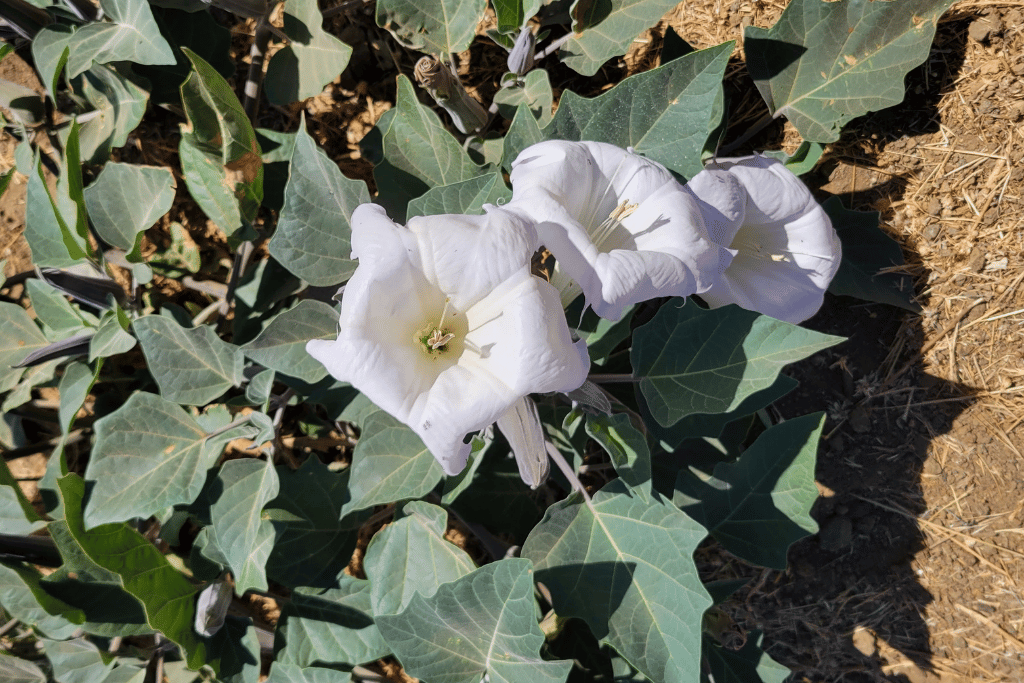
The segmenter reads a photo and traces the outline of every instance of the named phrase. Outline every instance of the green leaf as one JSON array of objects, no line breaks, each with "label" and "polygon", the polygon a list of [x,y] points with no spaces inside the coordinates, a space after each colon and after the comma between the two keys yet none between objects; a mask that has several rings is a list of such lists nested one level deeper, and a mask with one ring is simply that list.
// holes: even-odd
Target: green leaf
[{"label": "green leaf", "polygon": [[379,0],[376,9],[376,21],[378,25],[389,30],[401,44],[409,48],[426,53],[444,55],[461,52],[467,49],[475,36],[476,28],[486,9],[486,0],[437,0],[433,2],[418,2],[414,0]]},{"label": "green leaf", "polygon": [[9,114],[14,122],[26,127],[41,125],[45,120],[43,98],[34,90],[26,86],[0,78],[0,104]]},{"label": "green leaf", "polygon": [[499,204],[511,198],[512,194],[499,173],[490,173],[449,185],[434,187],[421,196],[410,201],[408,207],[408,217],[444,214],[483,214],[483,204]]},{"label": "green leaf", "polygon": [[517,108],[508,131],[503,140],[502,168],[509,171],[512,163],[521,151],[534,144],[547,139],[534,115],[526,104],[520,104]]},{"label": "green leaf", "polygon": [[[109,674],[114,670],[115,660],[105,661],[99,650],[95,645],[84,638],[75,638],[67,641],[43,640],[46,655],[52,666],[54,680],[60,683],[100,683],[106,681]],[[133,667],[138,672],[141,668]]]},{"label": "green leaf", "polygon": [[223,446],[223,438],[211,439],[205,430],[177,404],[146,392],[136,392],[116,411],[96,421],[94,427],[96,439],[85,475],[90,482],[94,482],[85,516],[89,528],[105,523],[155,514],[173,505],[190,503],[199,495],[206,477],[206,470],[213,465]]},{"label": "green leaf", "polygon": [[610,456],[616,472],[621,480],[631,487],[650,487],[651,475],[651,455],[645,436],[632,426],[629,418],[625,413],[612,415],[587,415],[585,423],[585,432],[601,445]]},{"label": "green leaf", "polygon": [[29,367],[24,370],[16,384],[0,406],[0,412],[6,413],[30,401],[32,390],[36,387],[47,383],[54,378],[57,367],[65,360],[59,358]]},{"label": "green leaf", "polygon": [[169,318],[161,315],[148,315],[134,320],[133,328],[146,357],[149,369],[160,388],[161,395],[168,400],[189,405],[204,405],[214,400],[230,388],[241,384],[244,359],[240,348],[219,339],[212,327],[203,325],[193,328],[183,328]]},{"label": "green leaf", "polygon": [[68,225],[47,188],[42,163],[37,158],[34,170],[29,176],[26,193],[25,221],[24,234],[31,250],[33,263],[38,266],[66,267],[74,264],[87,256],[84,241]]},{"label": "green leaf", "polygon": [[671,9],[678,4],[673,0],[609,0],[605,2],[593,2],[585,0],[577,0],[574,4],[572,11],[574,37],[561,48],[559,55],[561,62],[585,76],[593,76],[608,58],[625,54],[633,40],[645,30],[653,26]]},{"label": "green leaf", "polygon": [[920,305],[915,302],[913,279],[905,273],[880,271],[904,265],[904,259],[901,246],[879,227],[879,212],[864,212],[845,209],[838,197],[832,196],[822,204],[839,236],[843,247],[843,257],[839,270],[829,286],[829,291],[835,294],[852,296],[869,301],[892,305],[917,313],[921,311]]},{"label": "green leaf", "polygon": [[551,120],[553,115],[552,111],[553,95],[547,72],[542,69],[535,69],[527,74],[524,79],[524,85],[520,87],[506,88],[500,90],[494,95],[493,102],[498,105],[498,110],[501,116],[508,119],[513,118],[519,106],[526,105],[535,118],[540,126],[544,126]]},{"label": "green leaf", "polygon": [[64,564],[40,581],[40,586],[49,594],[85,612],[86,620],[80,627],[88,633],[110,637],[148,634],[154,632],[147,624],[146,615],[141,603],[124,589],[118,575],[100,566],[89,557],[71,534],[66,521],[59,519],[48,524],[48,531],[60,552]]},{"label": "green leaf", "polygon": [[284,31],[289,39],[288,45],[273,55],[267,68],[264,87],[270,104],[282,106],[317,95],[346,68],[353,49],[324,30],[322,26],[323,18],[316,0],[289,0],[284,10]]},{"label": "green leaf", "polygon": [[276,230],[268,246],[271,255],[292,273],[315,286],[332,286],[345,281],[355,270],[356,262],[351,259],[350,219],[355,206],[371,201],[364,181],[347,179],[307,133],[303,120],[295,139],[290,165],[290,173],[284,194],[284,206],[281,211]]},{"label": "green leaf", "polygon": [[649,431],[650,435],[656,439],[666,451],[674,451],[687,439],[706,437],[717,439],[722,435],[728,424],[753,414],[780,399],[798,386],[797,381],[785,375],[779,374],[774,383],[765,389],[750,394],[733,410],[721,413],[705,414],[694,413],[683,418],[670,427],[663,427],[654,420],[641,393],[637,391],[638,411]]},{"label": "green leaf", "polygon": [[65,338],[73,332],[80,330],[85,326],[83,318],[67,300],[63,295],[46,282],[37,278],[31,278],[24,284],[37,317],[37,321],[43,325],[45,330],[56,338]]},{"label": "green leaf", "polygon": [[129,253],[135,251],[140,235],[170,210],[175,194],[175,185],[172,173],[166,168],[110,162],[105,165],[97,178],[84,192],[89,217],[100,237],[108,243]]},{"label": "green leaf", "polygon": [[503,34],[511,33],[524,26],[527,19],[531,18],[540,8],[541,0],[529,0],[529,4],[524,7],[524,0],[491,0],[498,22],[498,31]]},{"label": "green leaf", "polygon": [[446,683],[477,683],[485,674],[492,683],[553,683],[566,680],[572,663],[566,660],[551,662],[542,660],[539,650],[545,640],[536,622],[533,592],[533,573],[526,559],[507,559],[484,566],[453,582],[441,585],[432,598],[416,594],[402,613],[377,617],[378,627],[407,672],[417,678]]},{"label": "green leaf", "polygon": [[443,476],[443,470],[418,436],[408,427],[383,411],[379,411],[368,417],[361,428],[364,435],[356,446],[351,467],[351,481],[350,486],[352,499],[346,509],[352,511],[401,500],[420,497],[430,492]]},{"label": "green leaf", "polygon": [[349,562],[365,514],[342,516],[342,511],[349,499],[348,473],[337,474],[332,472],[316,457],[310,457],[296,472],[278,466],[280,493],[265,509],[277,532],[276,542],[267,564],[267,573],[270,578],[287,586],[334,587],[338,576]]},{"label": "green leaf", "polygon": [[61,439],[55,450],[51,453],[51,457],[59,456],[63,449],[65,440],[69,435],[77,414],[85,402],[98,375],[99,367],[95,372],[84,363],[74,362],[66,366],[58,388],[60,399],[60,406],[58,412],[58,419],[62,432]]},{"label": "green leaf", "polygon": [[569,91],[563,94],[553,120],[543,131],[544,139],[589,140],[610,143],[624,148],[633,147],[636,152],[656,161],[687,177],[691,177],[703,169],[702,154],[711,133],[718,125],[724,112],[723,75],[734,44],[730,42],[683,56],[657,68],[625,79],[609,91],[592,99],[584,99]]},{"label": "green leaf", "polygon": [[0,302],[0,371],[19,363],[32,352],[48,345],[48,341],[39,328],[22,307],[11,303]]},{"label": "green leaf", "polygon": [[395,112],[382,139],[384,162],[375,167],[374,175],[381,192],[380,201],[395,220],[404,221],[407,202],[432,187],[448,185],[474,177],[480,173],[480,168],[475,165],[461,145],[444,127],[433,110],[419,103],[412,82],[401,74],[398,79]]},{"label": "green leaf", "polygon": [[6,612],[24,624],[30,626],[48,636],[56,639],[69,638],[78,630],[85,617],[82,611],[50,595],[40,586],[41,574],[33,567],[18,563],[0,561],[0,603]]},{"label": "green leaf", "polygon": [[210,507],[211,522],[217,538],[217,542],[235,578],[235,591],[240,595],[251,589],[267,590],[265,566],[275,538],[274,526],[262,516],[263,507],[279,493],[277,473],[269,463],[254,459],[236,459],[225,463],[217,476],[217,483],[222,489],[217,501]]},{"label": "green leaf", "polygon": [[570,306],[566,312],[567,319],[571,321],[579,321],[579,325],[573,329],[577,335],[586,341],[587,349],[591,359],[599,365],[603,365],[606,358],[620,343],[631,335],[632,315],[636,305],[631,305],[624,308],[621,318],[617,321],[610,321],[595,314],[589,307],[585,307],[583,297],[578,297]]},{"label": "green leaf", "polygon": [[781,150],[766,150],[761,154],[781,161],[794,175],[801,176],[812,171],[825,152],[825,145],[817,142],[812,142],[805,140],[800,145],[795,152],[791,155]]},{"label": "green leaf", "polygon": [[80,139],[80,125],[75,120],[69,128],[68,136],[64,142],[63,162],[60,177],[57,184],[58,188],[59,202],[66,197],[70,204],[68,211],[64,211],[65,215],[75,215],[74,225],[69,227],[76,233],[87,254],[92,257],[93,252],[89,237],[89,231],[86,207],[83,193],[84,185],[82,170]]},{"label": "green leaf", "polygon": [[295,665],[276,660],[272,664],[269,676],[264,683],[349,683],[352,679],[351,675],[344,672],[318,667],[301,668]]},{"label": "green leaf", "polygon": [[283,608],[276,635],[284,644],[278,649],[276,666],[283,663],[297,667],[307,667],[315,663],[351,666],[376,659],[390,653],[371,616],[370,595],[370,581],[341,574],[337,588],[319,589],[300,588],[291,594],[291,599]]},{"label": "green leaf", "polygon": [[397,614],[406,609],[416,594],[426,597],[433,596],[441,585],[465,576],[475,569],[473,561],[463,550],[446,540],[447,512],[442,508],[420,501],[414,501],[404,507],[405,516],[378,532],[371,541],[364,556],[364,569],[370,581],[370,603],[375,617]]},{"label": "green leaf", "polygon": [[820,142],[835,142],[845,124],[857,116],[901,103],[905,95],[904,76],[927,57],[939,17],[952,5],[954,0],[903,0],[897,2],[793,0],[771,30],[750,26],[745,29],[744,49],[749,72],[774,117],[786,116],[805,139]]},{"label": "green leaf", "polygon": [[73,78],[89,69],[92,65],[120,61],[158,65],[174,64],[175,60],[170,47],[159,32],[148,3],[143,0],[101,0],[101,5],[110,22],[95,22],[89,23],[71,33],[45,28],[40,31],[35,40],[42,41],[48,53],[56,52],[66,46],[70,49],[67,65],[68,77]]},{"label": "green leaf", "polygon": [[89,355],[88,359],[90,363],[97,358],[108,357],[130,351],[138,341],[123,327],[117,311],[113,310],[104,315],[96,332],[90,341]]},{"label": "green leaf", "polygon": [[27,535],[46,525],[25,496],[9,469],[5,460],[0,460],[0,529],[9,534]]},{"label": "green leaf", "polygon": [[34,62],[51,99],[56,100],[60,75],[64,70],[69,60],[71,48],[69,44],[74,34],[73,28],[63,24],[54,24],[43,28],[38,32],[32,41],[31,50]]},{"label": "green leaf", "polygon": [[334,308],[322,302],[313,300],[303,300],[292,308],[274,317],[256,338],[241,347],[244,355],[266,367],[314,384],[328,375],[323,365],[306,352],[305,343],[312,339],[333,339],[337,336],[338,316]]},{"label": "green leaf", "polygon": [[[242,668],[243,662],[237,661],[224,640],[228,636],[227,629],[218,634],[219,640],[203,641],[193,630],[196,588],[185,577],[171,566],[157,548],[126,524],[107,524],[87,532],[81,513],[85,481],[75,474],[69,474],[58,481],[66,513],[66,520],[70,534],[89,558],[99,566],[118,575],[125,590],[143,604],[149,625],[182,648],[184,658],[194,670],[207,663],[224,678],[232,671]],[[255,635],[250,633],[250,640],[255,640]]]},{"label": "green leaf", "polygon": [[182,100],[191,130],[183,126],[180,150],[184,175],[190,192],[203,210],[230,238],[242,228],[251,225],[262,200],[262,182],[263,174],[261,156],[254,129],[229,84],[212,66],[190,50],[182,48],[194,68],[181,87]]},{"label": "green leaf", "polygon": [[744,646],[738,650],[729,650],[705,638],[703,648],[704,656],[715,683],[748,683],[752,681],[760,681],[764,683],[784,683],[792,672],[786,667],[776,662],[762,650],[761,645],[764,638],[763,633],[758,630],[749,631]]},{"label": "green leaf", "polygon": [[[135,70],[150,81],[152,85],[151,95],[155,104],[171,103],[180,105],[180,86],[191,73],[191,64],[180,48],[188,47],[209,63],[227,79],[235,75],[235,65],[231,55],[231,32],[225,27],[220,25],[209,11],[186,11],[157,6],[154,2],[151,7],[162,35],[171,47],[176,59],[175,65],[159,66],[136,66]],[[198,9],[206,9],[210,4],[197,0]]]},{"label": "green leaf", "polygon": [[524,544],[522,554],[534,562],[538,579],[550,589],[556,613],[563,617],[578,617],[586,621],[595,637],[611,646],[649,679],[671,683],[694,680],[700,664],[701,615],[712,602],[699,577],[691,555],[705,535],[704,529],[656,493],[649,494],[630,488],[621,480],[613,480],[594,496],[592,505],[583,504],[577,494],[552,506]]},{"label": "green leaf", "polygon": [[134,76],[123,63],[117,65],[95,66],[80,77],[79,81],[82,94],[92,106],[93,112],[81,123],[80,142],[83,160],[96,164],[105,162],[109,156],[111,149],[120,147],[126,144],[128,136],[140,123],[145,112],[149,97],[147,92],[132,80]]},{"label": "green leaf", "polygon": [[822,334],[731,305],[710,311],[702,310],[690,301],[680,307],[678,299],[673,299],[661,308],[652,321],[635,330],[631,358],[635,376],[640,378],[640,388],[655,419],[663,426],[671,426],[689,414],[727,412],[736,409],[746,397],[772,385],[782,367],[843,341],[840,337]]},{"label": "green leaf", "polygon": [[0,655],[0,678],[9,683],[46,683],[48,679],[46,675],[37,666],[31,662],[17,657],[13,655],[5,654]]},{"label": "green leaf", "polygon": [[674,501],[691,517],[700,523],[730,552],[753,564],[780,569],[785,569],[787,550],[792,543],[818,530],[817,524],[810,515],[810,509],[819,494],[814,480],[815,458],[824,421],[824,414],[818,413],[788,420],[762,433],[735,463],[722,463],[715,467],[713,482],[706,483],[690,470],[682,470],[677,477]]}]

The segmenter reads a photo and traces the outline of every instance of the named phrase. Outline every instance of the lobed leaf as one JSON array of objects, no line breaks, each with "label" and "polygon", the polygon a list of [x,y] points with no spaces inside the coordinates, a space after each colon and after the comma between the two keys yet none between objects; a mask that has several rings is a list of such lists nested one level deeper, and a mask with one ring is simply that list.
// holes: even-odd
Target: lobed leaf
[{"label": "lobed leaf", "polygon": [[433,596],[441,585],[461,578],[475,569],[475,564],[463,550],[446,540],[447,514],[442,508],[420,501],[410,502],[404,509],[405,515],[373,536],[364,556],[364,569],[370,581],[370,605],[375,619],[385,615],[394,615],[405,610],[415,595]]},{"label": "lobed leaf", "polygon": [[275,316],[256,338],[241,347],[243,354],[266,367],[310,383],[318,382],[328,375],[324,366],[306,352],[305,343],[312,339],[334,339],[337,335],[338,315],[334,308],[322,302],[313,300],[302,300],[294,307]]},{"label": "lobed leaf", "polygon": [[486,8],[486,0],[437,0],[433,2],[418,2],[414,0],[379,0],[376,9],[376,20],[378,25],[389,30],[401,44],[420,52],[444,55],[461,52],[467,49],[475,36],[477,25],[483,16]]},{"label": "lobed leaf", "polygon": [[147,315],[133,321],[133,328],[145,354],[149,370],[160,388],[161,395],[168,400],[189,405],[204,405],[214,400],[230,388],[241,384],[244,358],[239,348],[220,339],[211,327],[203,325],[192,328],[183,328],[170,318],[159,315]]},{"label": "lobed leaf", "polygon": [[270,521],[263,518],[263,507],[279,494],[278,475],[268,462],[254,459],[238,459],[225,462],[217,476],[217,484],[221,489],[220,495],[210,508],[211,524],[217,538],[217,543],[232,571],[235,581],[235,592],[241,595],[251,589],[268,590],[265,567],[275,539],[275,531]]},{"label": "lobed leaf", "polygon": [[353,454],[350,489],[352,498],[345,511],[361,510],[377,505],[424,496],[432,490],[444,475],[440,465],[416,434],[407,426],[383,411],[378,411],[369,416],[361,426],[364,437],[360,438]]},{"label": "lobed leaf", "polygon": [[370,599],[370,581],[341,574],[336,588],[319,589],[301,588],[292,593],[291,600],[283,608],[277,634],[283,646],[278,649],[276,663],[299,667],[308,667],[315,663],[350,666],[376,659],[390,653],[373,620]]},{"label": "lobed leaf", "polygon": [[616,472],[621,480],[630,486],[635,488],[650,487],[651,477],[651,455],[645,436],[632,425],[628,415],[620,413],[612,415],[587,415],[585,422],[585,433],[599,443],[609,455]]},{"label": "lobed leaf", "polygon": [[905,264],[901,246],[879,227],[879,212],[865,212],[846,209],[839,198],[832,196],[822,204],[839,236],[843,246],[843,258],[839,269],[829,286],[829,291],[835,294],[852,296],[869,301],[892,305],[917,313],[921,312],[921,307],[914,299],[913,279],[905,273],[893,272],[889,269]]},{"label": "lobed leaf", "polygon": [[[733,46],[731,42],[682,56],[655,69],[629,77],[601,96],[586,99],[567,91],[563,94],[554,117],[541,133],[541,139],[586,140],[610,143],[624,148],[633,147],[635,151],[687,177],[691,177],[703,169],[702,155],[712,133],[720,123],[724,112],[723,76]],[[529,130],[533,122],[521,120],[518,112],[507,137],[503,164],[508,164],[524,147],[508,144],[510,135],[521,145],[539,141]]]},{"label": "lobed leaf", "polygon": [[9,615],[26,625],[32,627],[46,636],[57,639],[70,638],[80,627],[85,618],[84,612],[47,593],[40,584],[43,577],[36,568],[24,564],[7,561],[0,561],[0,604]]},{"label": "lobed leaf", "polygon": [[317,95],[346,68],[353,49],[322,28],[323,17],[315,0],[289,0],[284,10],[284,31],[289,39],[288,45],[274,54],[270,61],[265,78],[265,90],[269,103],[282,106]]},{"label": "lobed leaf", "polygon": [[681,306],[674,299],[659,310],[653,320],[635,330],[631,361],[641,390],[651,412],[659,424],[667,428],[690,414],[728,412],[737,408],[747,396],[773,385],[782,367],[843,341],[840,337],[822,334],[731,305],[706,312],[689,301]]},{"label": "lobed leaf", "polygon": [[472,161],[462,146],[444,127],[433,110],[419,103],[412,82],[401,74],[397,81],[396,107],[382,138],[384,163],[376,165],[374,173],[381,195],[380,201],[388,210],[394,220],[405,221],[407,201],[422,194],[431,187],[449,185],[479,175],[480,169]]},{"label": "lobed leaf", "polygon": [[[174,55],[158,29],[148,3],[143,0],[101,0],[101,5],[110,22],[91,22],[75,30],[43,28],[33,40],[33,56],[39,51],[42,56],[60,54],[66,47],[69,52],[67,59],[67,78],[73,78],[86,71],[95,64],[124,61],[142,64],[163,65],[175,63]],[[49,85],[56,81],[60,68],[51,65],[43,74],[45,82]],[[51,57],[43,62],[53,64],[55,60]]]},{"label": "lobed leaf", "polygon": [[524,544],[522,554],[534,562],[538,579],[550,589],[556,613],[563,617],[577,617],[586,621],[595,637],[611,646],[649,679],[671,683],[696,680],[700,665],[701,615],[712,602],[699,577],[691,555],[706,533],[702,527],[658,495],[631,488],[620,480],[613,480],[594,496],[592,505],[583,504],[577,494],[552,506]]},{"label": "lobed leaf", "polygon": [[432,188],[422,195],[410,201],[408,207],[408,217],[444,214],[482,214],[484,204],[499,204],[511,198],[512,194],[499,173],[490,173],[447,185]]},{"label": "lobed leaf", "polygon": [[748,70],[774,117],[787,116],[806,141],[835,142],[843,126],[857,116],[900,103],[905,95],[904,76],[927,57],[939,17],[953,4],[954,0],[901,0],[897,2],[874,2],[870,0],[842,0],[836,3],[817,0],[792,0],[771,30],[748,25],[744,34],[744,47]]},{"label": "lobed leaf", "polygon": [[673,501],[691,517],[701,523],[728,551],[749,562],[778,569],[785,569],[787,550],[792,543],[818,530],[817,524],[810,515],[810,509],[819,494],[814,479],[815,457],[824,421],[824,414],[819,413],[786,420],[763,433],[735,462],[716,465],[713,485],[707,484],[689,470],[679,472]]},{"label": "lobed leaf", "polygon": [[172,173],[167,168],[109,162],[105,165],[97,178],[84,192],[88,214],[99,236],[109,244],[130,253],[135,251],[140,235],[170,210],[175,194],[175,185]]},{"label": "lobed leaf", "polygon": [[289,177],[284,193],[284,203],[275,232],[267,247],[271,255],[293,274],[316,286],[336,285],[348,279],[357,265],[351,258],[350,218],[356,206],[371,201],[364,181],[347,179],[307,133],[303,122],[296,136],[289,166]]},{"label": "lobed leaf", "polygon": [[406,671],[412,676],[438,683],[477,683],[484,675],[493,683],[517,683],[524,681],[539,683],[565,681],[572,666],[569,660],[550,662],[542,659],[538,651],[545,640],[536,622],[533,592],[533,573],[526,559],[507,559],[484,566],[453,582],[441,585],[432,597],[415,594],[404,611],[395,615],[381,615],[377,619],[379,629]]},{"label": "lobed leaf", "polygon": [[647,29],[655,25],[671,9],[678,4],[673,0],[608,0],[604,2],[576,0],[571,11],[574,36],[560,50],[559,57],[562,62],[584,76],[593,76],[609,58],[625,54],[634,39]]},{"label": "lobed leaf", "polygon": [[268,577],[289,587],[302,586],[329,588],[336,585],[337,578],[348,564],[365,514],[343,515],[343,510],[349,500],[348,473],[337,474],[332,472],[316,457],[310,457],[297,471],[277,467],[281,493],[265,509],[277,532],[275,544],[267,563]]},{"label": "lobed leaf", "polygon": [[155,514],[173,505],[191,503],[200,494],[207,472],[219,455],[220,449],[203,428],[177,404],[150,393],[136,392],[118,410],[96,421],[94,428],[96,439],[85,474],[87,481],[94,482],[85,516],[85,523],[89,529],[105,523]]}]

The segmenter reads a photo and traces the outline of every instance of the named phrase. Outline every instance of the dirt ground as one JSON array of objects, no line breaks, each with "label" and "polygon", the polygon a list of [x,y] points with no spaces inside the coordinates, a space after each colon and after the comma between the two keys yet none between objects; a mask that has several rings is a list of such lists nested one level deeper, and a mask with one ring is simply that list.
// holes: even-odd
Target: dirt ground
[{"label": "dirt ground", "polygon": [[[793,681],[1019,682],[1024,679],[1024,264],[1024,9],[1020,2],[979,0],[958,3],[944,16],[927,62],[909,75],[906,102],[855,121],[807,179],[815,189],[841,196],[846,208],[880,211],[884,229],[901,244],[922,312],[919,316],[892,307],[831,296],[809,327],[849,337],[849,341],[790,369],[802,386],[775,409],[777,419],[827,409],[826,438],[820,450],[817,478],[822,495],[813,511],[822,531],[793,547],[787,571],[761,570],[709,547],[698,551],[698,563],[708,580],[741,576],[752,579],[724,607],[740,631],[764,630],[767,652],[794,671]],[[372,8],[349,4],[325,26],[355,48],[350,69],[317,97],[287,109],[264,109],[260,125],[291,131],[304,111],[312,134],[347,175],[372,181],[371,166],[360,154],[358,142],[393,101],[395,68],[409,74],[416,55],[399,49],[372,25]],[[766,111],[742,64],[742,27],[772,25],[786,5],[783,1],[690,0],[637,40],[626,58],[612,61],[590,80],[548,63],[556,94],[566,87],[592,95],[629,74],[655,66],[666,26],[699,49],[734,39],[740,42],[728,71],[733,140]],[[7,258],[7,275],[24,270],[30,261],[19,227],[24,213],[24,176],[17,176],[0,203],[0,259]],[[459,58],[460,68],[476,95],[487,103],[503,70],[503,58],[483,38]],[[121,160],[158,163],[146,144],[157,135],[169,151],[178,145],[157,116],[120,153]],[[799,138],[780,122],[751,141],[749,149],[792,148]],[[38,476],[46,458],[39,454],[9,462],[16,477]],[[197,225],[194,232],[206,262],[218,263],[223,248]],[[200,222],[179,181],[178,220]],[[13,140],[0,137],[0,163],[13,164]],[[245,24],[236,27],[236,47],[246,52]]]}]

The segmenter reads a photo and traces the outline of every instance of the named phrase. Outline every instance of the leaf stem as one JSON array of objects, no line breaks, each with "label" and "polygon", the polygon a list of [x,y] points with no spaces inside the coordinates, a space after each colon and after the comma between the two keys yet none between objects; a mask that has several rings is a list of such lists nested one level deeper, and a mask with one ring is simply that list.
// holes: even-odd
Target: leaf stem
[{"label": "leaf stem", "polygon": [[640,381],[640,378],[636,378],[632,374],[613,373],[609,374],[590,374],[587,379],[597,384],[624,383],[636,383]]},{"label": "leaf stem", "polygon": [[205,435],[204,439],[211,439],[235,428],[250,423],[249,417],[244,417],[235,420],[227,425]]},{"label": "leaf stem", "polygon": [[590,497],[574,472],[558,449],[551,443],[545,442],[546,448],[549,456],[573,487],[576,491],[580,492],[586,503],[593,510],[593,505]]},{"label": "leaf stem", "polygon": [[556,51],[563,45],[573,38],[575,35],[571,31],[550,43],[546,48],[535,53],[534,58],[534,62],[537,62]]},{"label": "leaf stem", "polygon": [[720,150],[716,151],[715,155],[721,154],[728,155],[759,133],[771,123],[776,117],[770,113],[766,113],[759,119],[742,135],[738,139],[727,145]]}]

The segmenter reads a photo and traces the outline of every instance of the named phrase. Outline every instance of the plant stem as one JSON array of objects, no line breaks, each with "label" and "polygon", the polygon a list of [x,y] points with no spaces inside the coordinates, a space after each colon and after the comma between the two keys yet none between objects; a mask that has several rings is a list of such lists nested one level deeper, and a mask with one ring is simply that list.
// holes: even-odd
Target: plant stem
[{"label": "plant stem", "polygon": [[549,456],[573,487],[576,491],[580,492],[588,506],[593,509],[592,501],[576,474],[556,447],[549,442],[545,442],[546,448]]}]

